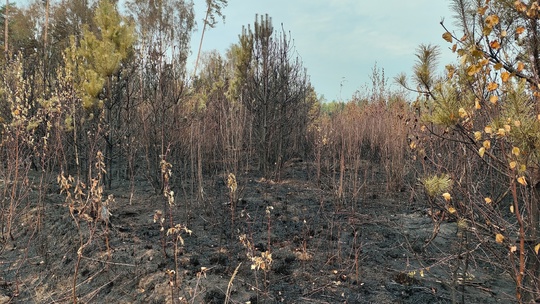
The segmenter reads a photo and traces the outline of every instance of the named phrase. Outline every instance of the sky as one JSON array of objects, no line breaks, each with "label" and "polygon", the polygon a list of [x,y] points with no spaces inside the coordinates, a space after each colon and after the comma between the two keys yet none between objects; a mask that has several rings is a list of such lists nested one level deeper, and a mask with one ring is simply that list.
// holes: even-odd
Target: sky
[{"label": "sky", "polygon": [[[223,10],[225,21],[220,20],[216,27],[206,31],[202,47],[202,52],[216,50],[223,54],[232,44],[237,42],[243,26],[254,23],[256,14],[262,15],[267,14],[271,17],[275,30],[280,29],[282,24],[294,41],[297,52],[301,58],[316,92],[328,101],[345,101],[350,99],[357,90],[364,90],[371,85],[370,76],[375,65],[380,69],[384,69],[385,76],[396,90],[399,86],[394,83],[393,78],[401,73],[411,74],[416,59],[415,50],[421,44],[432,44],[441,46],[441,72],[443,66],[454,61],[456,57],[449,50],[450,45],[442,39],[443,28],[439,24],[443,17],[447,26],[452,26],[452,12],[448,9],[450,0],[387,0],[383,1],[369,0],[228,0],[228,6]],[[197,54],[206,8],[206,0],[194,0],[198,30],[191,36],[192,53],[188,60],[188,68],[193,69]],[[15,0],[15,3],[28,4],[29,0]]]},{"label": "sky", "polygon": [[[301,58],[316,92],[328,101],[345,101],[351,98],[355,91],[364,89],[371,84],[370,76],[375,65],[384,70],[386,78],[393,84],[393,78],[401,73],[411,74],[415,59],[415,50],[421,44],[433,44],[441,46],[441,68],[456,59],[449,49],[450,45],[441,38],[444,31],[439,23],[443,17],[447,26],[452,26],[452,12],[448,9],[450,0],[387,0],[383,1],[361,0],[229,0],[228,6],[224,10],[225,22],[220,21],[215,28],[208,30],[205,34],[202,51],[216,50],[223,54],[230,45],[237,42],[243,25],[253,24],[256,14],[268,14],[271,18],[275,29],[281,29],[281,23],[294,40],[296,49]],[[198,30],[192,38],[192,54],[189,60],[193,66],[196,57],[206,8],[204,0],[195,0],[195,7]]]}]

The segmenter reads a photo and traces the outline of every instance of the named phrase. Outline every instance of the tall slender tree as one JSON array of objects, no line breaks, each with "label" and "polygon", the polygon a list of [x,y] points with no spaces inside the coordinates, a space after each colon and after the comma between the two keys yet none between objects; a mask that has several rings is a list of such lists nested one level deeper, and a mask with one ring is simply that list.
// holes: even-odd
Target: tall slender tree
[{"label": "tall slender tree", "polygon": [[119,70],[124,59],[128,58],[135,40],[133,25],[125,18],[120,15],[115,5],[108,0],[101,0],[96,8],[94,19],[98,32],[94,33],[87,26],[83,31],[83,35],[78,47],[72,49],[77,53],[67,57],[74,57],[79,63],[71,65],[77,68],[78,86],[84,108],[95,118],[99,118],[103,115],[104,123],[103,137],[105,141],[105,160],[107,175],[107,186],[111,188],[112,174],[113,148],[117,145],[115,135],[119,122],[114,114],[121,106],[121,97],[113,95],[114,83],[119,81],[120,77]]},{"label": "tall slender tree", "polygon": [[300,122],[307,116],[311,107],[307,95],[309,83],[306,71],[295,52],[291,39],[283,29],[275,34],[271,18],[266,15],[261,17],[257,16],[253,27],[244,28],[240,38],[240,46],[237,67],[242,84],[242,101],[253,116],[253,129],[256,139],[255,146],[259,160],[260,169],[266,174],[273,173],[278,173],[282,163],[300,151],[291,145],[293,137],[305,132],[306,125]]}]

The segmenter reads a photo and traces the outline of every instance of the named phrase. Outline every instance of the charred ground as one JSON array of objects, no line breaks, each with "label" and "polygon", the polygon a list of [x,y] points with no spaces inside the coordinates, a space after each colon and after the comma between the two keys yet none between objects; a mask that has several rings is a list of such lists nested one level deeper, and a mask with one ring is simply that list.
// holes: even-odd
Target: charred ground
[{"label": "charred ground", "polygon": [[[469,303],[510,303],[513,297],[513,283],[508,275],[478,259],[471,259],[467,274],[452,274],[457,259],[452,248],[457,246],[458,225],[450,219],[442,222],[438,233],[432,241],[433,221],[425,202],[410,193],[415,190],[413,185],[400,191],[389,191],[382,173],[374,167],[372,179],[364,184],[356,199],[338,200],[333,188],[323,181],[319,184],[312,181],[309,164],[299,162],[285,169],[280,181],[266,180],[252,172],[238,177],[238,201],[232,222],[226,177],[209,178],[205,186],[205,199],[201,201],[178,194],[171,214],[164,208],[164,198],[143,181],[137,181],[133,189],[129,183],[117,183],[105,194],[114,194],[115,200],[109,210],[111,214],[108,230],[104,223],[98,224],[93,238],[83,250],[76,281],[76,294],[80,303],[251,303],[449,303],[453,301]],[[87,241],[84,221],[78,229],[57,186],[51,186],[40,207],[31,202],[37,200],[37,191],[30,191],[27,203],[13,230],[13,239],[5,239],[0,246],[0,303],[73,303],[73,287],[80,237]],[[180,232],[185,244],[179,243],[175,260],[174,236],[166,236],[159,223],[153,222],[156,210],[164,211],[166,228],[171,215],[174,223],[187,226],[193,233]],[[259,270],[251,268],[266,250],[272,255]],[[176,193],[182,193],[181,188],[189,185],[178,185]],[[39,180],[29,180],[30,187]],[[497,246],[486,242],[483,246]],[[245,234],[244,243],[239,238]]]}]

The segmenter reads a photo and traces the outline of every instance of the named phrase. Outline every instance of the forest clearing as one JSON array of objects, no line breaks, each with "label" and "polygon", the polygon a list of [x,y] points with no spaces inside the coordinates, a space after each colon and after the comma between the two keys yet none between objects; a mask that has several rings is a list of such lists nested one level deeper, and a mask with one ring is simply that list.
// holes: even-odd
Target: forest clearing
[{"label": "forest clearing", "polygon": [[[186,67],[195,25],[193,2],[180,0],[147,1],[127,0],[121,8],[116,1],[44,1],[18,6],[7,1],[0,9],[2,30],[0,64],[0,303],[515,303],[537,303],[540,298],[540,102],[540,1],[449,1],[452,25],[441,20],[441,41],[448,44],[448,50],[427,43],[417,46],[414,70],[390,80],[376,64],[370,72],[371,83],[346,100],[328,101],[316,92],[286,24],[275,28],[269,15],[257,15],[225,53],[198,51],[193,71]],[[200,39],[224,17],[225,0],[208,0]],[[454,53],[457,61],[438,69],[441,52]]]}]

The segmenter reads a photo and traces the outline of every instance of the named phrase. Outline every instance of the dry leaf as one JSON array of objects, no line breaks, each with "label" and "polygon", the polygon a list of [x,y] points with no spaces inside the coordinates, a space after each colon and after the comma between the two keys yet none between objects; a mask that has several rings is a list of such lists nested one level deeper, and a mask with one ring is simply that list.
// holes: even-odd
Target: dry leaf
[{"label": "dry leaf", "polygon": [[483,147],[486,149],[490,149],[491,145],[490,140],[485,140],[483,143]]},{"label": "dry leaf", "polygon": [[475,140],[479,141],[482,137],[482,133],[479,131],[478,131],[474,132],[474,134]]},{"label": "dry leaf", "polygon": [[497,89],[498,88],[498,84],[497,83],[491,82],[487,87],[488,91],[493,91]]},{"label": "dry leaf", "polygon": [[453,40],[452,35],[450,32],[445,32],[442,36],[443,39],[450,43],[452,43]]},{"label": "dry leaf", "polygon": [[446,201],[450,201],[451,199],[451,195],[447,192],[442,194],[443,197]]},{"label": "dry leaf", "polygon": [[493,95],[491,96],[490,96],[489,100],[492,104],[496,104],[499,98],[497,95]]},{"label": "dry leaf", "polygon": [[517,178],[518,183],[519,183],[524,186],[528,185],[527,184],[526,178],[523,176],[521,176]]},{"label": "dry leaf", "polygon": [[500,44],[499,41],[495,40],[494,40],[490,42],[490,46],[491,48],[496,50],[500,48]]},{"label": "dry leaf", "polygon": [[456,211],[457,210],[453,207],[451,206],[450,205],[447,209],[450,214],[454,214]]},{"label": "dry leaf", "polygon": [[521,1],[518,0],[514,2],[514,5],[516,9],[520,12],[525,12],[527,10],[527,6]]},{"label": "dry leaf", "polygon": [[466,118],[468,115],[465,109],[463,108],[459,108],[458,113],[461,118]]},{"label": "dry leaf", "polygon": [[475,109],[481,109],[481,105],[478,98],[476,98],[475,101]]},{"label": "dry leaf", "polygon": [[521,72],[524,68],[524,64],[520,61],[519,63],[518,61],[517,70],[519,72]]},{"label": "dry leaf", "polygon": [[472,65],[467,68],[467,73],[469,76],[473,76],[479,72],[480,72],[481,68],[481,66],[479,65]]},{"label": "dry leaf", "polygon": [[512,154],[516,156],[519,156],[520,154],[520,149],[517,147],[513,147],[512,150]]},{"label": "dry leaf", "polygon": [[480,15],[484,15],[488,7],[489,6],[486,6],[478,8],[478,10],[477,10]]},{"label": "dry leaf", "polygon": [[510,75],[507,71],[503,71],[501,74],[501,79],[503,82],[507,82],[509,79]]},{"label": "dry leaf", "polygon": [[487,204],[493,203],[492,202],[491,198],[487,197],[484,199]]},{"label": "dry leaf", "polygon": [[512,169],[512,170],[516,168],[517,164],[517,162],[515,161],[511,161],[509,164],[510,169]]},{"label": "dry leaf", "polygon": [[499,17],[496,15],[491,15],[487,17],[485,21],[487,27],[490,28],[491,28],[499,23]]},{"label": "dry leaf", "polygon": [[481,147],[478,152],[481,158],[483,158],[483,157],[485,153],[485,148],[483,147]]},{"label": "dry leaf", "polygon": [[496,234],[496,242],[500,244],[503,243],[504,239],[504,236],[501,234]]},{"label": "dry leaf", "polygon": [[540,247],[540,243],[538,244],[534,247],[534,249],[537,255],[539,253]]}]

